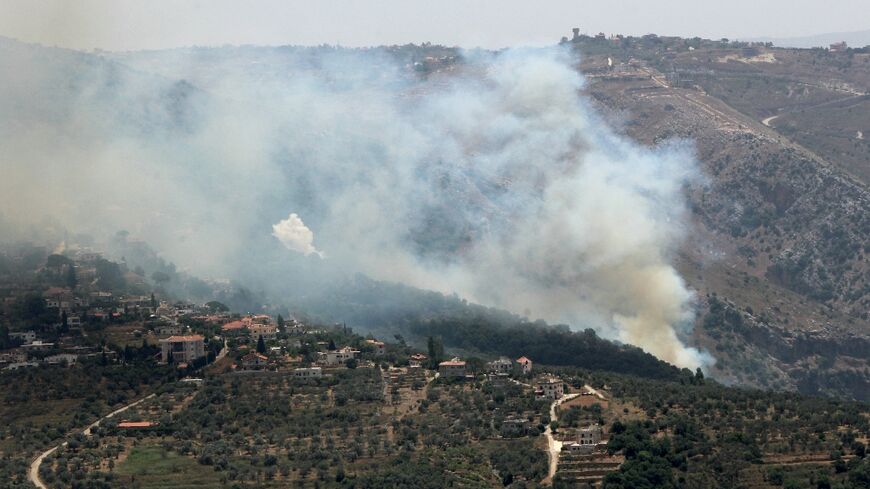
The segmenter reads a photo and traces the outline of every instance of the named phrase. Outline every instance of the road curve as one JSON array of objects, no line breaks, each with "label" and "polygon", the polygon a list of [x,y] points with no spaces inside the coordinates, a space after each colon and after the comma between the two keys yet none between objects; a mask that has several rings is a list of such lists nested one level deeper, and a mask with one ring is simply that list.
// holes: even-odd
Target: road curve
[{"label": "road curve", "polygon": [[[552,434],[551,424],[547,424],[544,434],[547,439],[548,447],[549,465],[547,477],[542,480],[541,484],[545,486],[552,485],[554,477],[556,473],[562,445],[561,441],[555,439]],[[554,401],[550,406],[550,417],[551,423],[558,420],[556,409],[557,406],[564,402],[579,396],[581,393],[565,394],[559,399]]]},{"label": "road curve", "polygon": [[772,127],[771,124],[772,121],[779,117],[779,115],[775,115],[766,118],[761,121],[763,125],[767,126],[768,127]]},{"label": "road curve", "polygon": [[[39,474],[39,469],[44,459],[59,448],[68,445],[66,441],[43,452],[36,457],[31,464],[28,473],[28,480],[35,486],[40,489],[49,489],[41,480]],[[132,403],[115,410],[87,426],[81,433],[86,436],[90,436],[92,429],[98,426],[103,421],[129,409],[143,402],[148,399],[152,398],[157,394],[151,394]]]}]

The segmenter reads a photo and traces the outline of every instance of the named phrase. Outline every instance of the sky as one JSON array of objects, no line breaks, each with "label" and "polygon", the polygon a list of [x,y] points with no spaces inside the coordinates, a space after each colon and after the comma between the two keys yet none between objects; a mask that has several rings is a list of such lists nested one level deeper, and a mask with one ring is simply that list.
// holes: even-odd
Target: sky
[{"label": "sky", "polygon": [[743,39],[764,37],[779,38],[800,37],[823,33],[870,30],[870,0],[720,0],[713,2],[693,0],[594,0],[425,0],[323,0],[319,1],[277,0],[230,1],[226,0],[1,0],[0,5],[0,35],[46,45],[88,50],[95,48],[116,51],[233,44],[276,45],[306,45],[333,44],[359,46],[429,42],[466,47],[498,48],[511,46],[552,44],[578,26],[584,33],[677,35],[687,37]]}]

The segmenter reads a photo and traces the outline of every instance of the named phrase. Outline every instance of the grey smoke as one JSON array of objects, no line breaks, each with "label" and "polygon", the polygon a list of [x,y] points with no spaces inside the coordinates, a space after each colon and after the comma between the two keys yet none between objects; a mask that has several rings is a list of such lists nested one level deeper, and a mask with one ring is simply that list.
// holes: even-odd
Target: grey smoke
[{"label": "grey smoke", "polygon": [[[153,243],[170,258],[203,276],[234,276],[259,267],[253,260],[276,260],[290,267],[312,267],[306,256],[325,256],[319,269],[363,272],[371,277],[459,295],[482,303],[582,327],[593,326],[606,336],[637,345],[667,361],[686,368],[704,365],[709,357],[682,343],[676,332],[691,325],[693,296],[670,263],[687,228],[683,186],[698,177],[690,150],[676,143],[653,149],[641,147],[613,133],[579,95],[583,82],[567,52],[554,49],[469,53],[453,72],[418,81],[410,70],[379,50],[185,50],[115,56],[112,62],[66,52],[35,56],[19,45],[0,53],[0,62],[16,71],[0,96],[0,160],[4,176],[0,185],[0,202],[7,219],[25,221],[51,215],[66,226],[92,232],[123,228]],[[286,279],[305,281],[304,273]]]}]

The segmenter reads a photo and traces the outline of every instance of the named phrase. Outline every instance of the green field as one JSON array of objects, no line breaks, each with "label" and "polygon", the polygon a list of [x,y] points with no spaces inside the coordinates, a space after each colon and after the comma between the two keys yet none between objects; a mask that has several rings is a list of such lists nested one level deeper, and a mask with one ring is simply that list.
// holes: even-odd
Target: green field
[{"label": "green field", "polygon": [[133,448],[127,459],[115,469],[116,485],[120,487],[151,488],[191,488],[214,487],[222,485],[220,478],[220,473],[214,471],[212,467],[200,465],[192,458],[181,455],[154,445],[146,445]]}]

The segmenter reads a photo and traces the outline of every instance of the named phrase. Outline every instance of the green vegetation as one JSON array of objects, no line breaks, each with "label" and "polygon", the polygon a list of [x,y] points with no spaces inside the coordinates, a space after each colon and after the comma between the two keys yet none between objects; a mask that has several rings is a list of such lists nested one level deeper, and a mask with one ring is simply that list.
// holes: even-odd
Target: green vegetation
[{"label": "green vegetation", "polygon": [[180,455],[161,446],[151,445],[133,447],[125,461],[116,468],[112,485],[136,488],[163,488],[170,487],[180,489],[214,487],[220,485],[220,474],[208,467],[197,463],[192,457]]}]

